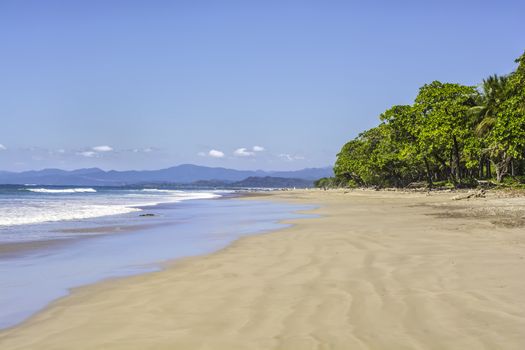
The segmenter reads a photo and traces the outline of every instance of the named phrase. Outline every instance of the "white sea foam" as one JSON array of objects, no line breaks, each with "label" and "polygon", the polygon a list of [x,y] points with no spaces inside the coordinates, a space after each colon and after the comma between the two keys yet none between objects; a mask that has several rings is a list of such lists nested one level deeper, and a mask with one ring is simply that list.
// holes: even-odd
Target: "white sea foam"
[{"label": "white sea foam", "polygon": [[[171,195],[165,195],[161,196],[157,195],[141,195],[135,196],[138,198],[149,199],[153,200],[137,204],[131,205],[129,207],[137,207],[154,206],[163,203],[175,203],[187,200],[205,199],[209,199],[218,198],[222,196],[216,193],[208,192],[188,192],[172,190],[164,190],[171,192],[165,192],[162,190],[158,193],[168,193]],[[133,196],[133,194],[130,195]]]},{"label": "white sea foam", "polygon": [[184,191],[177,190],[163,189],[142,189],[141,192],[161,193],[184,193]]},{"label": "white sea foam", "polygon": [[[83,193],[96,191],[94,189],[84,188],[56,189],[37,188],[28,190],[42,194],[42,196],[26,198],[18,196],[8,201],[0,201],[0,227],[5,227],[50,222],[87,219],[105,216],[124,214],[141,211],[141,207],[154,206],[163,203],[175,203],[187,200],[204,199],[211,199],[221,197],[219,193],[207,192],[190,192],[170,190],[146,191],[138,191],[124,195],[123,191],[115,191],[108,193],[100,192],[95,196],[87,195]],[[76,196],[58,197],[54,195],[58,193],[76,193]]]},{"label": "white sea foam", "polygon": [[140,211],[140,209],[121,205],[112,205],[108,206],[100,205],[56,205],[50,204],[44,207],[21,207],[4,210],[0,216],[0,226],[9,226],[22,225],[61,221],[86,219],[104,216],[124,214],[136,211]]},{"label": "white sea foam", "polygon": [[91,188],[77,188],[57,189],[37,188],[29,188],[25,190],[38,193],[58,193],[56,194],[65,193],[93,193],[97,192],[95,189]]}]

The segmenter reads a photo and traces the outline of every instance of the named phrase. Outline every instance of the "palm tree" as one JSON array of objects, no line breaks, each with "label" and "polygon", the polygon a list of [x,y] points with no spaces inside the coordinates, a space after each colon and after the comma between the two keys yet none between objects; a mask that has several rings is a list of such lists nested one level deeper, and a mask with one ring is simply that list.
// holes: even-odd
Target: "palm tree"
[{"label": "palm tree", "polygon": [[478,116],[476,131],[478,135],[483,137],[490,133],[495,124],[497,118],[497,114],[500,104],[506,99],[508,84],[508,77],[493,75],[483,80],[482,89],[482,93],[478,102],[478,106],[473,107],[473,112]]},{"label": "palm tree", "polygon": [[[489,136],[497,121],[497,116],[501,103],[506,99],[508,90],[508,76],[503,76],[493,75],[483,80],[482,87],[482,93],[477,97],[476,106],[472,107],[470,111],[476,125],[475,130],[476,133],[483,141]],[[482,164],[486,163],[486,172],[487,176],[491,176],[490,163],[485,157],[490,153],[490,148],[485,148],[482,152],[482,161],[480,161],[480,176],[482,173]]]}]

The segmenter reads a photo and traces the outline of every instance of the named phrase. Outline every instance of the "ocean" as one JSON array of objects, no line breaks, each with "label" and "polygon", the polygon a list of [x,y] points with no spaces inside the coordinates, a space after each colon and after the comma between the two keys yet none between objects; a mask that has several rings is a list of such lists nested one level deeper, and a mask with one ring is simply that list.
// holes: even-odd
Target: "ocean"
[{"label": "ocean", "polygon": [[163,262],[179,258],[209,253],[221,249],[242,236],[273,230],[285,227],[280,221],[304,216],[295,212],[311,207],[236,198],[239,194],[231,191],[136,188],[17,186],[0,186],[0,328],[7,328],[20,323],[55,300],[68,294],[71,289],[106,279],[160,270]]},{"label": "ocean", "polygon": [[[194,199],[206,199],[219,197],[230,191],[185,191],[170,189],[137,188],[73,187],[54,187],[3,185],[0,189],[0,229],[14,226],[72,220],[81,220],[111,215],[124,214],[143,211],[145,207],[149,207],[162,203],[174,203]],[[48,239],[54,237],[38,237],[20,233],[12,234],[4,230],[0,236],[0,242],[42,239]]]}]

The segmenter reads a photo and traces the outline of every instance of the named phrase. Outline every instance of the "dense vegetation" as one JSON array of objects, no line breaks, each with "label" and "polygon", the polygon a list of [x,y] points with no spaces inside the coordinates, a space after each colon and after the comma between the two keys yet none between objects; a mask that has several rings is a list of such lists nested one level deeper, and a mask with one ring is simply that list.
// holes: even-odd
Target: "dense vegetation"
[{"label": "dense vegetation", "polygon": [[505,76],[495,75],[483,80],[480,88],[436,81],[423,86],[412,105],[395,105],[380,115],[381,124],[364,132],[344,145],[338,155],[334,168],[335,178],[317,180],[316,185],[320,187],[335,186],[353,187],[358,186],[402,187],[424,181],[429,187],[446,181],[456,187],[477,184],[479,180],[494,180],[500,183],[505,177],[520,180],[525,173],[525,58],[524,54],[515,61],[519,64],[515,71]]}]

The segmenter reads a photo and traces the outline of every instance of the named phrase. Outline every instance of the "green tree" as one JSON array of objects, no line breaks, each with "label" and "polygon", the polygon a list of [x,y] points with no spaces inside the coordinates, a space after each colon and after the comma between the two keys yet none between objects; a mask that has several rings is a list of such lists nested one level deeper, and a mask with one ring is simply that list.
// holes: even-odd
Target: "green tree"
[{"label": "green tree", "polygon": [[[443,166],[448,167],[451,181],[460,182],[462,177],[462,155],[464,146],[473,135],[472,131],[473,123],[469,117],[469,109],[474,106],[478,93],[474,87],[435,81],[430,84],[424,85],[416,98],[414,107],[417,112],[421,114],[422,125],[419,140],[420,148],[433,155],[441,162]],[[472,168],[474,164],[466,164]],[[447,158],[450,163],[446,165]]]},{"label": "green tree", "polygon": [[318,181],[319,186],[405,186],[416,180],[426,179],[430,188],[434,181],[450,179],[456,184],[469,183],[478,176],[483,178],[483,166],[487,167],[486,176],[491,176],[490,163],[494,164],[497,181],[501,181],[506,174],[514,175],[515,163],[522,174],[525,166],[525,54],[517,60],[518,68],[508,76],[491,76],[484,80],[481,93],[473,87],[436,81],[422,87],[413,105],[395,105],[380,115],[380,125],[363,132],[344,145],[338,155],[334,168],[335,178]]},{"label": "green tree", "polygon": [[508,76],[506,98],[500,105],[490,138],[490,147],[491,158],[495,164],[496,170],[497,181],[501,182],[504,176],[509,173],[509,166],[512,159],[522,159],[525,148],[525,53],[515,61],[519,64],[516,70]]},{"label": "green tree", "polygon": [[506,99],[508,92],[508,76],[503,76],[493,75],[483,80],[482,87],[482,92],[476,102],[476,106],[472,107],[471,109],[476,119],[476,132],[478,136],[485,137],[490,134],[496,122],[498,113],[501,113],[501,105]]},{"label": "green tree", "polygon": [[502,112],[502,104],[506,99],[508,95],[508,77],[504,76],[493,75],[483,80],[482,87],[482,92],[476,100],[476,106],[472,107],[470,111],[476,124],[475,130],[477,147],[480,151],[480,177],[483,177],[483,165],[486,165],[486,176],[491,177],[490,162],[491,149],[489,147],[491,134],[498,119],[498,114]]},{"label": "green tree", "polygon": [[420,147],[421,121],[420,116],[411,105],[396,105],[384,112],[379,118],[390,126],[392,135],[390,140],[397,145],[399,154],[398,153],[399,160],[403,161],[407,169],[407,174],[421,173],[422,164],[424,166],[424,170],[429,187],[432,187],[432,172],[427,152]]}]

